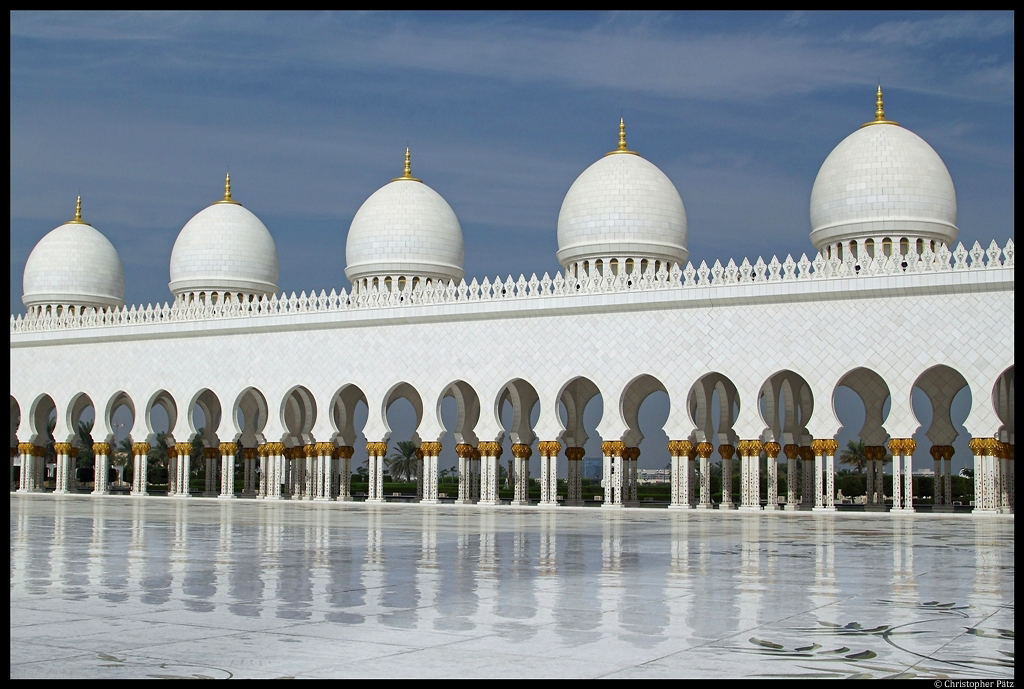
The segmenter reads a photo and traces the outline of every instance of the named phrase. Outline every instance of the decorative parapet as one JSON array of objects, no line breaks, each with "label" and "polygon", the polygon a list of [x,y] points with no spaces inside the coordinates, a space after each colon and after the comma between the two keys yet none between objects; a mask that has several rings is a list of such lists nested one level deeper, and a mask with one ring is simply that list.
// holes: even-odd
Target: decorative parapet
[{"label": "decorative parapet", "polygon": [[[38,314],[11,316],[10,333],[181,322],[282,315],[286,314],[343,312],[363,309],[497,301],[520,299],[716,287],[748,284],[882,277],[962,271],[1014,268],[1014,243],[1011,238],[1002,249],[993,240],[986,251],[977,241],[969,252],[961,242],[953,253],[940,243],[934,252],[927,244],[920,253],[912,248],[902,255],[897,245],[892,255],[858,258],[848,251],[844,259],[837,258],[839,252],[818,253],[813,262],[804,254],[797,263],[789,254],[783,263],[773,256],[767,265],[760,257],[753,265],[746,258],[739,266],[731,259],[725,267],[717,260],[710,269],[704,261],[695,269],[691,262],[682,270],[678,264],[655,271],[650,265],[645,272],[567,276],[524,277],[477,281],[421,284],[391,291],[374,287],[349,294],[346,290],[295,295],[282,294],[250,301],[232,301],[215,304],[182,303],[99,309],[57,305],[40,308]],[[915,248],[915,240],[907,243]]]}]

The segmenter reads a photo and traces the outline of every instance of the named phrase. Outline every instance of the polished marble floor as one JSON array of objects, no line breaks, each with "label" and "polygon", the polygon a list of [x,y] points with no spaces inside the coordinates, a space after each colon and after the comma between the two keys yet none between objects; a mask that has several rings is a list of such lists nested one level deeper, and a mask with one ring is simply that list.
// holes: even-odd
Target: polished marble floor
[{"label": "polished marble floor", "polygon": [[539,509],[502,507],[339,504],[11,494],[10,677],[640,677],[1014,677],[1014,523],[1012,517],[771,514],[675,513],[664,510]]}]

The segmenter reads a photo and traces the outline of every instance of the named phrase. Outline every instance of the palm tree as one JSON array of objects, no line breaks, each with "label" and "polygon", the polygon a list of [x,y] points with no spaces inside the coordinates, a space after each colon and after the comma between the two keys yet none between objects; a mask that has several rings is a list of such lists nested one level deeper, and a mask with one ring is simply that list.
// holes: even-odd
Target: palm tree
[{"label": "palm tree", "polygon": [[848,442],[847,449],[842,452],[840,456],[840,462],[846,464],[856,467],[858,475],[862,474],[868,460],[865,453],[865,443],[861,441],[851,441]]},{"label": "palm tree", "polygon": [[416,452],[417,448],[414,442],[410,441],[402,441],[397,444],[398,452],[393,454],[386,459],[387,468],[391,476],[396,477],[401,476],[407,482],[417,475],[417,461]]}]

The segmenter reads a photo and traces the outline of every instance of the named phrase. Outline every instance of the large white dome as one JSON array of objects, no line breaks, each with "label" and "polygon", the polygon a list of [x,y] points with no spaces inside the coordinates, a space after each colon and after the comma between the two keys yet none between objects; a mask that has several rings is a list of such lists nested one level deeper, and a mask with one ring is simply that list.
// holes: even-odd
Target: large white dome
[{"label": "large white dome", "polygon": [[685,264],[688,256],[687,242],[688,230],[685,208],[676,187],[658,167],[625,148],[624,125],[620,122],[620,147],[588,167],[574,182],[564,198],[557,223],[558,261],[568,270],[572,264],[600,259],[627,258]]},{"label": "large white dome", "polygon": [[176,298],[186,294],[217,293],[240,294],[247,296],[269,295],[276,292],[279,273],[279,260],[274,240],[264,224],[251,212],[230,198],[230,178],[227,180],[225,198],[202,210],[186,223],[176,239],[170,259],[170,289]]},{"label": "large white dome", "polygon": [[75,218],[52,230],[37,243],[27,260],[23,276],[23,302],[32,314],[34,308],[49,305],[69,305],[99,308],[120,307],[124,302],[125,279],[122,262],[115,248],[105,236],[90,225],[81,221],[80,198]]},{"label": "large white dome", "polygon": [[355,215],[349,230],[346,247],[346,275],[358,290],[362,280],[387,277],[414,279],[453,280],[457,282],[463,278],[464,243],[460,224],[451,207],[436,191],[410,175],[408,157],[404,176],[396,179],[375,192],[364,202]]},{"label": "large white dome", "polygon": [[829,155],[821,166],[812,188],[810,205],[811,241],[818,250],[832,244],[883,238],[917,238],[937,240],[952,245],[958,234],[956,223],[956,198],[952,180],[940,157],[925,141],[911,131],[884,119],[880,88],[876,119],[846,137]]}]

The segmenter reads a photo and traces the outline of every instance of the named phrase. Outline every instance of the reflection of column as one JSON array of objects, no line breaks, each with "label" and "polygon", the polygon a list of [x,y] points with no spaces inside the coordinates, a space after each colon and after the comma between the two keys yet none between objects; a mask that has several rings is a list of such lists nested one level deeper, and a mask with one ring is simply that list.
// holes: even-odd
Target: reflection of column
[{"label": "reflection of column", "polygon": [[367,442],[368,466],[368,493],[366,502],[375,503],[384,503],[382,492],[383,478],[383,459],[387,449],[386,443],[382,442]]},{"label": "reflection of column", "polygon": [[736,508],[732,501],[732,458],[735,452],[735,447],[728,444],[722,444],[717,448],[722,459],[721,467],[722,469],[722,498],[718,509],[727,510],[731,510]]},{"label": "reflection of column", "polygon": [[333,451],[338,457],[338,468],[339,476],[337,501],[344,502],[352,501],[351,488],[351,458],[354,453],[354,448],[350,446],[339,446]]},{"label": "reflection of column", "polygon": [[709,458],[714,448],[710,443],[704,442],[699,442],[695,449],[700,459],[699,477],[700,481],[699,500],[696,508],[702,510],[714,508],[711,502],[710,483],[710,465]]},{"label": "reflection of column", "polygon": [[132,495],[141,496],[148,496],[148,454],[151,448],[148,443],[143,442],[141,443],[134,443],[132,446],[133,462],[133,482]]},{"label": "reflection of column", "polygon": [[232,499],[236,498],[234,481],[235,467],[235,457],[237,453],[237,444],[233,443],[220,443],[219,448],[221,456],[221,480],[220,493],[219,497],[222,499]]},{"label": "reflection of column", "polygon": [[690,496],[692,492],[689,473],[689,453],[692,449],[692,443],[688,440],[670,440],[668,446],[670,457],[671,484],[670,489],[670,509],[691,509]]},{"label": "reflection of column", "polygon": [[501,452],[501,448],[495,441],[484,441],[477,444],[481,457],[481,471],[480,476],[481,490],[480,504],[485,505],[498,505],[497,479],[498,457]]},{"label": "reflection of column", "polygon": [[566,454],[568,467],[567,476],[567,494],[566,505],[571,506],[583,506],[582,489],[582,461],[585,454],[585,448],[581,447],[566,447]]},{"label": "reflection of column", "polygon": [[601,444],[604,458],[604,501],[601,507],[610,508],[617,508],[622,507],[622,455],[625,449],[624,443],[620,441],[606,441]]},{"label": "reflection of column", "polygon": [[835,511],[834,500],[834,467],[833,458],[838,445],[834,439],[812,439],[811,449],[815,456],[815,504],[814,511]]},{"label": "reflection of column", "polygon": [[532,448],[528,445],[520,443],[516,443],[512,445],[512,453],[515,460],[514,467],[514,495],[511,505],[529,505],[529,459],[532,454]]},{"label": "reflection of column", "polygon": [[741,510],[748,511],[761,511],[760,497],[759,456],[763,446],[760,440],[754,439],[752,440],[741,440],[738,447],[741,458]]},{"label": "reflection of column", "polygon": [[176,443],[178,459],[177,484],[177,495],[180,497],[190,497],[190,491],[191,456],[192,448],[192,443]]},{"label": "reflection of column", "polygon": [[474,449],[471,445],[464,443],[460,443],[456,445],[456,453],[458,457],[458,495],[456,500],[456,504],[470,504],[472,501],[471,493],[472,477],[472,457]]},{"label": "reflection of column", "polygon": [[[55,479],[54,493],[60,494],[64,494],[68,493],[69,456],[71,447],[70,443],[55,443],[54,448],[56,456]],[[133,477],[137,476],[137,470],[133,473]]]},{"label": "reflection of column", "polygon": [[107,443],[93,443],[94,461],[94,487],[93,494],[97,494],[101,495],[109,493],[109,463],[110,445]]},{"label": "reflection of column", "polygon": [[775,442],[767,442],[763,447],[767,457],[767,503],[764,510],[773,511],[777,511],[781,508],[779,506],[778,483],[778,465],[777,458],[781,448],[780,444]]},{"label": "reflection of column", "polygon": [[783,451],[787,459],[787,502],[785,508],[788,512],[798,510],[800,506],[797,497],[798,476],[797,461],[800,455],[800,446],[793,444],[788,444],[783,447]]},{"label": "reflection of column", "polygon": [[559,441],[542,441],[537,444],[541,457],[541,490],[540,505],[549,506],[557,506],[557,457],[561,447]]},{"label": "reflection of column", "polygon": [[213,497],[217,495],[217,467],[218,459],[221,459],[221,454],[218,448],[204,448],[204,455],[206,467],[204,491],[203,495],[207,497]]},{"label": "reflection of column", "polygon": [[439,501],[438,493],[439,489],[438,484],[439,477],[438,466],[438,457],[441,450],[441,442],[422,442],[420,448],[423,453],[423,464],[424,468],[423,483],[424,489],[422,503],[429,504],[437,504]]}]

